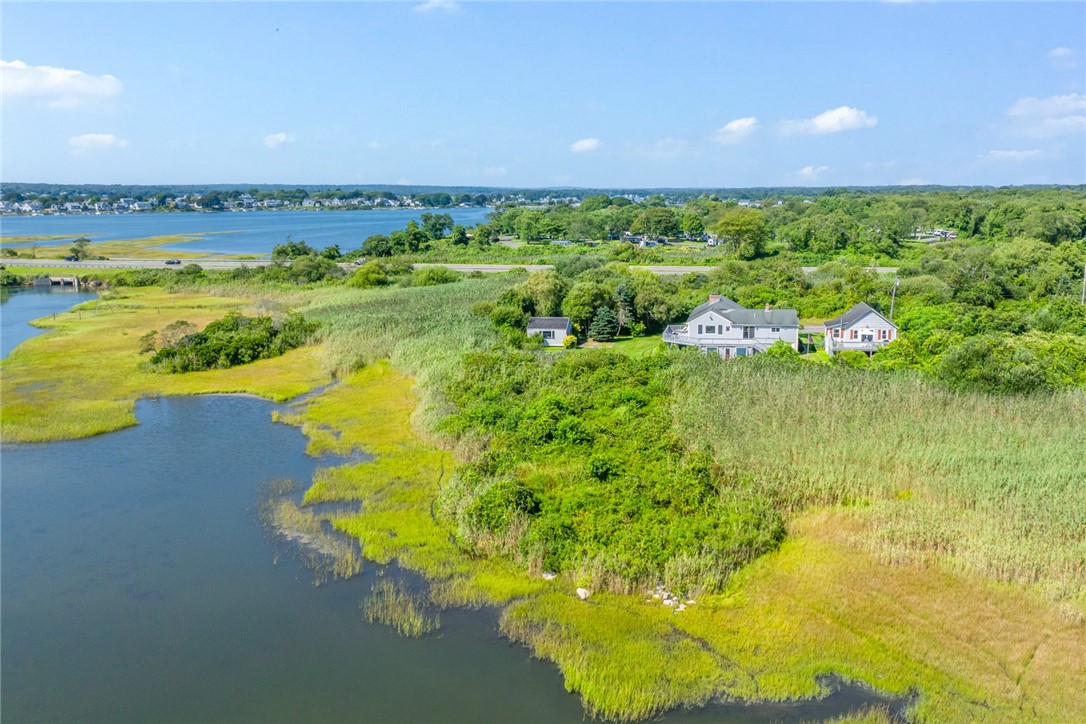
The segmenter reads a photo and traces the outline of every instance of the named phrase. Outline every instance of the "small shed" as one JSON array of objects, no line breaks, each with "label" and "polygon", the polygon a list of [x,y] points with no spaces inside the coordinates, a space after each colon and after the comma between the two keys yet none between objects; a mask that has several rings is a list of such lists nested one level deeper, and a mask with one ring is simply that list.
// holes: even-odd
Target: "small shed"
[{"label": "small shed", "polygon": [[538,335],[542,336],[545,346],[561,346],[565,337],[573,334],[573,329],[571,321],[568,317],[531,317],[528,322],[527,331],[527,336]]}]

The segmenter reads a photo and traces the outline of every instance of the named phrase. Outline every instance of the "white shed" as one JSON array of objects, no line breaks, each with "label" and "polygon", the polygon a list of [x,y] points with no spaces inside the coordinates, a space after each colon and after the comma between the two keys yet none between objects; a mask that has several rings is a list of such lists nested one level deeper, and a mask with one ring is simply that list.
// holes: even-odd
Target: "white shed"
[{"label": "white shed", "polygon": [[573,329],[571,321],[568,317],[530,317],[526,332],[528,336],[541,335],[545,346],[562,346],[565,337],[573,334]]}]

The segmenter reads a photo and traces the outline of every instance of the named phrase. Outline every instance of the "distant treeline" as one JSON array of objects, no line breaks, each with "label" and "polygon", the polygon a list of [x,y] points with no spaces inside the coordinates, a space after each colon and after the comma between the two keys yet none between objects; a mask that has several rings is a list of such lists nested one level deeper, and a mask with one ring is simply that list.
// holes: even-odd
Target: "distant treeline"
[{"label": "distant treeline", "polygon": [[592,196],[622,197],[638,202],[651,197],[661,197],[669,204],[681,204],[700,197],[739,200],[758,200],[850,195],[918,195],[937,192],[965,195],[977,192],[1010,192],[1058,188],[1080,193],[1086,192],[1086,186],[1022,186],[1001,188],[970,186],[874,186],[826,187],[619,188],[574,188],[570,187],[530,188],[467,186],[383,185],[336,185],[218,184],[196,185],[174,184],[149,185],[15,183],[0,183],[0,198],[10,202],[37,201],[43,205],[73,198],[132,198],[149,201],[153,199],[217,195],[225,200],[248,194],[258,200],[271,199],[300,202],[306,198],[371,198],[410,198],[433,208],[463,204],[486,205],[501,203],[573,203]]}]

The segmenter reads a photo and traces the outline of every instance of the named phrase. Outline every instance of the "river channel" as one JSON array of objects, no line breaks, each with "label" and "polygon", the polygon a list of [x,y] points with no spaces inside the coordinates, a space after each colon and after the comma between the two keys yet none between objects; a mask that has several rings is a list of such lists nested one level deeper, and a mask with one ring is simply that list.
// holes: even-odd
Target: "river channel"
[{"label": "river channel", "polygon": [[[0,472],[0,541],[2,545],[0,713],[5,721],[348,722],[575,722],[585,718],[577,696],[565,693],[558,670],[497,636],[495,611],[442,611],[440,632],[409,640],[363,619],[359,607],[377,576],[403,576],[396,569],[367,564],[359,577],[315,586],[314,573],[267,533],[256,514],[262,490],[270,480],[289,478],[306,487],[319,465],[331,463],[305,455],[305,438],[296,428],[271,422],[272,403],[240,395],[146,399],[136,405],[139,426],[88,439],[44,444],[3,444]],[[790,705],[731,706],[668,714],[665,720],[732,721],[810,720],[839,715],[858,705],[883,701],[863,688],[847,687],[827,700]],[[24,292],[15,292],[2,307],[6,356],[9,325],[41,311],[43,300],[20,306]],[[55,293],[57,304],[71,305],[74,297]]]}]

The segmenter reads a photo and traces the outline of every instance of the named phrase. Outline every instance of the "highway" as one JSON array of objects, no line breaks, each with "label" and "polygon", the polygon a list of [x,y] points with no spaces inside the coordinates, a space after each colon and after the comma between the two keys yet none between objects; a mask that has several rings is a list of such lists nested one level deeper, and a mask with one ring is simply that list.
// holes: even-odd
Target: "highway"
[{"label": "highway", "polygon": [[[0,260],[0,264],[9,267],[42,267],[78,270],[111,269],[176,269],[188,264],[197,264],[206,269],[232,269],[240,267],[257,267],[271,265],[271,260],[206,258],[184,259],[180,265],[167,265],[164,260],[121,258],[105,260],[90,260],[74,262],[59,260],[6,258]],[[413,266],[417,268],[440,266],[464,273],[499,273],[521,268],[531,271],[554,269],[552,265],[528,264],[467,264],[445,263],[420,263]],[[630,266],[634,270],[642,270],[663,276],[710,272],[716,267],[708,266],[651,265],[647,266]],[[897,267],[867,267],[879,274],[897,273]],[[818,267],[801,267],[805,274],[813,273]],[[353,268],[352,264],[347,263],[339,265],[347,269]]]}]

